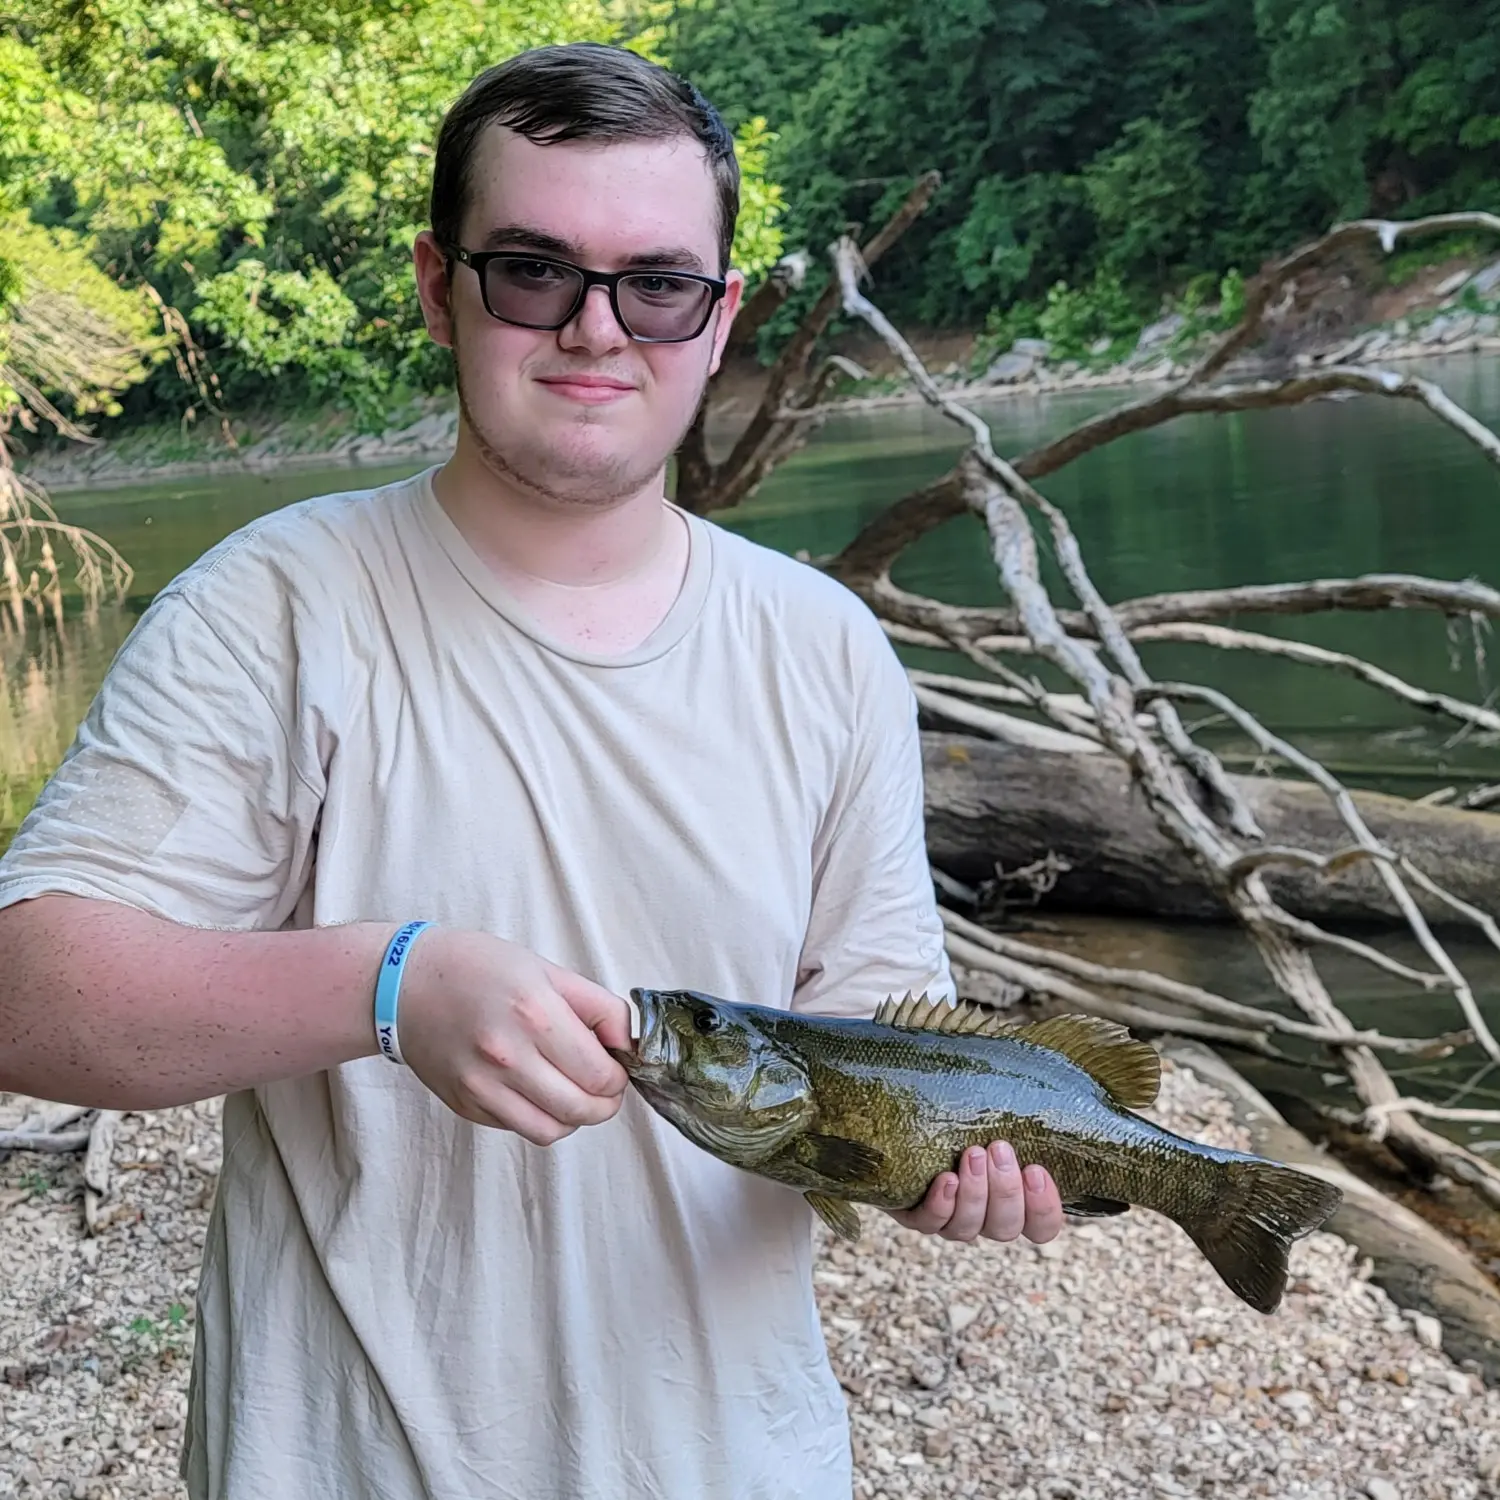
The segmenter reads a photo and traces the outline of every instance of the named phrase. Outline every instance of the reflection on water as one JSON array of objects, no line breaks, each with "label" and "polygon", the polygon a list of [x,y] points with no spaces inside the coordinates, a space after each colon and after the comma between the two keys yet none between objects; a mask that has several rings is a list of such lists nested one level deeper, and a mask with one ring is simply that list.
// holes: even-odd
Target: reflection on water
[{"label": "reflection on water", "polygon": [[65,752],[114,655],[136,619],[134,610],[112,606],[88,615],[73,612],[62,625],[29,623],[25,632],[0,627],[0,849],[7,842],[43,783]]}]

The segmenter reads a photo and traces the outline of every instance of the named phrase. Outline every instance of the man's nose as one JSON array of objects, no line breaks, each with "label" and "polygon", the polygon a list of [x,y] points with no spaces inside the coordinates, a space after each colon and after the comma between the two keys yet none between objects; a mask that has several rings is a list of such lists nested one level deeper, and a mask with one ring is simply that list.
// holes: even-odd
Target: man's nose
[{"label": "man's nose", "polygon": [[619,349],[631,342],[628,334],[615,316],[607,287],[597,286],[589,288],[582,305],[571,321],[559,333],[560,340],[568,347],[582,347],[597,352],[606,352]]}]

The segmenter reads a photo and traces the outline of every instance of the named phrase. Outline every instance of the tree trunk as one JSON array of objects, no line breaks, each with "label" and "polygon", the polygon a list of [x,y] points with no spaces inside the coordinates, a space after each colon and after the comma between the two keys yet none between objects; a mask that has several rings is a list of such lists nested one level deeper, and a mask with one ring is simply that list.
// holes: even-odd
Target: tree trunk
[{"label": "tree trunk", "polygon": [[[923,732],[929,857],[937,868],[972,884],[1053,855],[1069,864],[1042,901],[1062,908],[1185,918],[1228,918],[1227,907],[1160,825],[1125,764],[1114,756],[1073,754],[949,733]],[[1354,799],[1376,837],[1411,861],[1451,893],[1480,908],[1492,908],[1500,885],[1500,815],[1417,804],[1376,793],[1354,792]],[[1322,791],[1306,784],[1229,774],[1229,780],[1244,799],[1271,844],[1291,844],[1325,856],[1350,844],[1348,831]],[[1350,923],[1400,919],[1398,910],[1370,864],[1345,869],[1334,879],[1294,866],[1267,867],[1263,875],[1273,894],[1289,911],[1311,920]],[[1425,914],[1433,923],[1459,920],[1451,909],[1422,892],[1415,892]]]}]

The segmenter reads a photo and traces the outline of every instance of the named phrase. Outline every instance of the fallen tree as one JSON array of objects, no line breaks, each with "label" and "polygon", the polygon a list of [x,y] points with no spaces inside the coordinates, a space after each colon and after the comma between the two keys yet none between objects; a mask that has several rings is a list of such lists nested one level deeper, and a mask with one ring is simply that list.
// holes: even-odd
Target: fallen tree
[{"label": "fallen tree", "polygon": [[[932,864],[970,886],[993,877],[997,865],[1011,871],[1054,857],[1063,864],[1045,893],[1046,902],[1079,910],[1120,911],[1159,917],[1223,918],[1225,903],[1201,868],[1163,828],[1126,764],[1117,757],[966,734],[929,731],[923,735],[928,843]],[[1482,906],[1494,899],[1500,880],[1500,815],[1461,811],[1369,791],[1350,796],[1378,840],[1469,905]],[[1306,782],[1226,773],[1227,782],[1263,831],[1269,846],[1299,846],[1325,860],[1349,844],[1347,828],[1322,791]],[[1284,909],[1303,919],[1344,924],[1378,919],[1401,920],[1401,908],[1369,862],[1360,861],[1331,880],[1313,866],[1288,863],[1265,867],[1266,888]],[[1461,919],[1451,906],[1419,887],[1412,896],[1430,924],[1447,925]]]},{"label": "fallen tree", "polygon": [[[1035,484],[1097,448],[1187,414],[1273,408],[1345,393],[1416,403],[1470,441],[1489,462],[1500,465],[1500,439],[1427,379],[1290,352],[1303,277],[1355,246],[1378,244],[1388,255],[1400,241],[1449,231],[1500,232],[1500,217],[1482,213],[1344,224],[1265,267],[1248,284],[1240,323],[1212,342],[1182,380],[1095,417],[1037,449],[1007,458],[995,451],[987,423],[942,388],[864,290],[874,266],[929,201],[939,179],[926,173],[890,223],[860,245],[847,234],[828,249],[833,273],[769,371],[760,405],[721,460],[710,458],[703,412],[682,446],[676,500],[699,514],[736,507],[834,411],[838,362],[818,357],[824,334],[840,312],[869,326],[895,355],[918,395],[969,435],[969,446],[947,474],[886,506],[838,555],[812,559],[866,599],[898,642],[946,650],[980,674],[978,687],[913,678],[920,703],[951,726],[1055,756],[1056,784],[1035,805],[1054,825],[1025,831],[1027,853],[1057,857],[1057,841],[1077,840],[1085,874],[1066,873],[1101,901],[1139,888],[1152,866],[1171,875],[1169,899],[1240,921],[1274,982],[1350,1080],[1365,1110],[1361,1121],[1424,1182],[1459,1180],[1500,1209],[1500,1167],[1422,1123],[1418,1115],[1444,1106],[1403,1096],[1372,1040],[1349,1023],[1317,964],[1332,947],[1407,979],[1418,996],[1441,991],[1462,1041],[1491,1065],[1500,1065],[1500,1044],[1484,1020],[1469,983],[1433,929],[1438,912],[1473,925],[1500,949],[1500,927],[1489,913],[1496,888],[1470,856],[1444,865],[1434,840],[1408,837],[1424,814],[1395,820],[1388,805],[1354,797],[1332,774],[1211,686],[1154,681],[1136,650],[1139,640],[1190,640],[1228,650],[1284,655],[1358,677],[1421,712],[1440,715],[1480,734],[1500,730],[1494,709],[1429,691],[1363,660],[1220,625],[1226,615],[1346,609],[1429,609],[1477,629],[1500,616],[1500,593],[1482,583],[1391,576],[1313,581],[1108,603],[1097,590],[1067,519]],[[965,515],[975,520],[1008,602],[1002,607],[961,606],[914,594],[893,583],[891,569],[909,546],[934,528]],[[944,914],[970,968],[1164,1034],[1183,1018],[1142,992],[1129,1001],[1060,968],[1042,951],[1024,960],[997,950],[995,934],[954,932],[955,912]],[[998,817],[960,848],[959,816],[987,804],[982,796],[947,808],[959,771],[928,756],[936,881],[941,891],[1011,813],[1007,787],[988,798]],[[1183,705],[1205,708],[1233,725],[1262,757],[1305,783],[1295,792],[1234,777],[1183,723]],[[1424,953],[1424,968],[1408,967],[1306,915],[1314,888],[1323,912],[1399,919]],[[758,327],[809,270],[805,254],[762,283],[747,304],[748,322]],[[1059,605],[1041,580],[1039,527],[1073,597]],[[1098,793],[1092,842],[1065,802]],[[1040,659],[1071,683],[1068,692],[1045,688],[1033,669]],[[1134,841],[1147,857],[1134,867],[1118,846]],[[1197,1018],[1195,1035],[1229,1023]]]}]

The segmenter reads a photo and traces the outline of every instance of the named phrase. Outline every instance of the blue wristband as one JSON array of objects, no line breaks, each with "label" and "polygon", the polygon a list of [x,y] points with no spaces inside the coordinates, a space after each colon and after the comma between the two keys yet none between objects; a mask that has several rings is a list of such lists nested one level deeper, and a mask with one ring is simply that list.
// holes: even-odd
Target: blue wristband
[{"label": "blue wristband", "polygon": [[417,920],[407,923],[394,935],[383,957],[376,984],[374,1009],[377,1040],[381,1051],[392,1063],[405,1065],[398,1038],[397,1012],[400,987],[405,964],[411,945],[420,932],[433,924],[428,921]]}]

